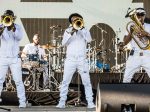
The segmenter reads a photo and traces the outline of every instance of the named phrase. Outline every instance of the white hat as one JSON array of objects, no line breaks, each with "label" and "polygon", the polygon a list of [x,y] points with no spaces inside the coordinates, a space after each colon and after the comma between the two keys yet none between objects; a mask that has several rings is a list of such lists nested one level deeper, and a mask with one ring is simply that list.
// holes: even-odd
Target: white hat
[{"label": "white hat", "polygon": [[145,16],[146,12],[144,9],[144,8],[136,8],[136,12],[139,14],[144,14]]}]

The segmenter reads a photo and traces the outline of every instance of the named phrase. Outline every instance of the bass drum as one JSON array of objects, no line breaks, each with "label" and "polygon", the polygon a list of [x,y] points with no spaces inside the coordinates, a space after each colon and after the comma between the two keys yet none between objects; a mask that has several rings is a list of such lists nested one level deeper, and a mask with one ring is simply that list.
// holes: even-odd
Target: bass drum
[{"label": "bass drum", "polygon": [[[38,68],[34,69],[36,68],[30,69],[30,70],[26,68],[22,68],[22,78],[25,88],[26,91],[34,91],[38,88],[34,88],[36,87],[40,88],[38,89],[43,88],[43,71],[41,72]],[[37,84],[38,81],[38,86]]]}]

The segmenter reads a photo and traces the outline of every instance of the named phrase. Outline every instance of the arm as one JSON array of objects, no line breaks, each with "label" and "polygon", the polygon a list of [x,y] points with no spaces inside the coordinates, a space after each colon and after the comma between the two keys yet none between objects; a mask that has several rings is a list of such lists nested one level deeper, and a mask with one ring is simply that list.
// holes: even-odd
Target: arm
[{"label": "arm", "polygon": [[28,49],[26,45],[22,51],[21,56],[21,58],[26,58],[27,56],[27,52],[28,54],[27,49]]},{"label": "arm", "polygon": [[91,35],[89,31],[90,30],[88,30],[84,28],[85,29],[80,30],[83,32],[81,32],[84,39],[89,43],[92,41]]},{"label": "arm", "polygon": [[123,41],[124,41],[124,45],[127,45],[132,39],[132,38],[131,34],[127,34],[129,35],[125,35]]},{"label": "arm", "polygon": [[14,36],[16,39],[16,40],[20,41],[23,37],[23,32],[20,26],[15,24],[14,27],[16,28],[13,29],[14,35]]},{"label": "arm", "polygon": [[71,36],[71,32],[70,34],[67,30],[64,32],[62,43],[62,46],[65,46],[71,38],[72,34]]}]

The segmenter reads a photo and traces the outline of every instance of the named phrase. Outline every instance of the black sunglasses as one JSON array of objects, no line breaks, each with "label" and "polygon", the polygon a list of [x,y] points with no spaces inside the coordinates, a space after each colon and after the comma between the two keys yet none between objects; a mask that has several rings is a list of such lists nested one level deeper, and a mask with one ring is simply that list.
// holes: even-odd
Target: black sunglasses
[{"label": "black sunglasses", "polygon": [[137,16],[145,16],[145,14],[143,13],[137,13]]}]

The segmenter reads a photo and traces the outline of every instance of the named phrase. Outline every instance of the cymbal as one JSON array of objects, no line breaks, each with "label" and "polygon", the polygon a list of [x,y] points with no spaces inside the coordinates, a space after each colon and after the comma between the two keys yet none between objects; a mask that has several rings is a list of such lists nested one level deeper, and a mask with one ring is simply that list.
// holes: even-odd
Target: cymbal
[{"label": "cymbal", "polygon": [[96,48],[97,51],[101,50],[101,48]]},{"label": "cymbal", "polygon": [[47,44],[45,45],[41,45],[40,47],[44,49],[51,49],[56,48],[56,46],[52,46]]}]

